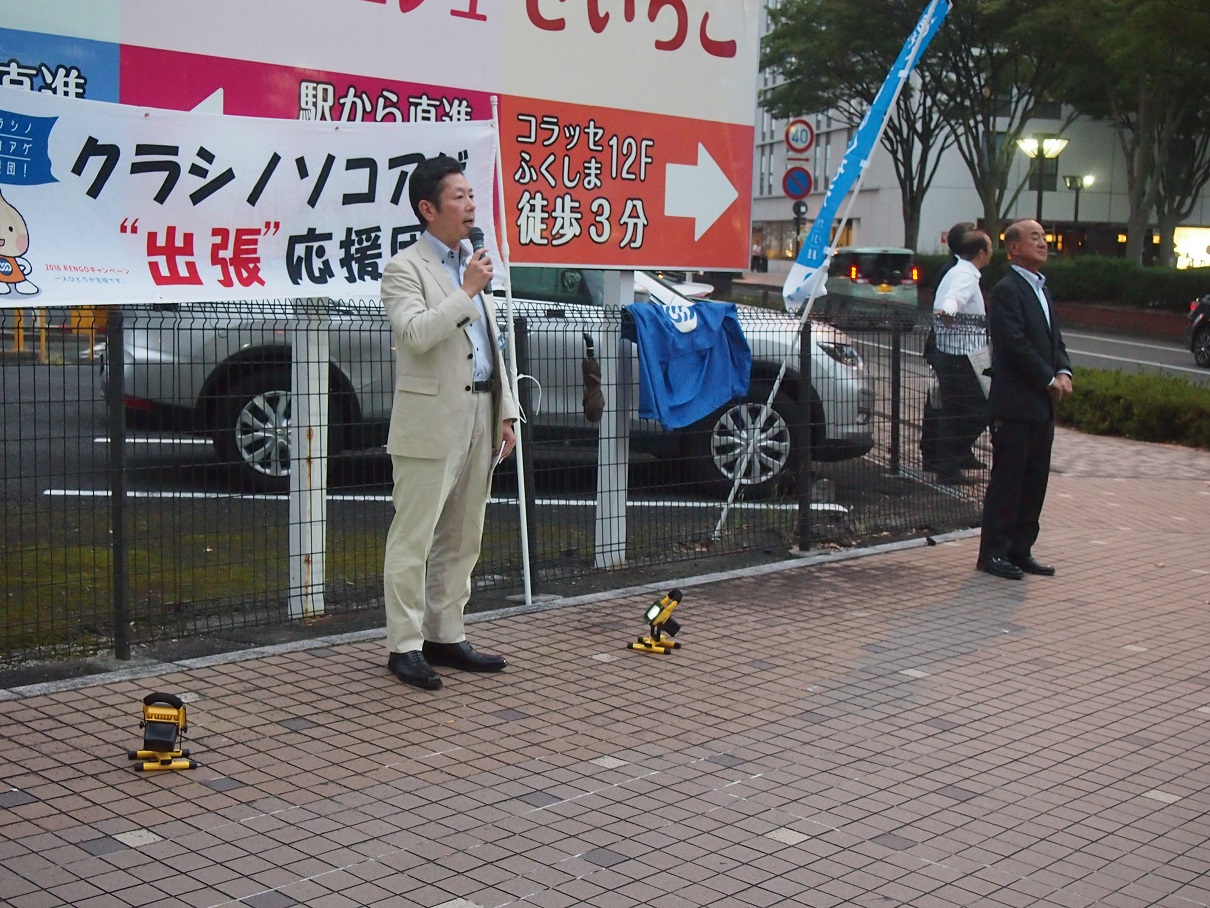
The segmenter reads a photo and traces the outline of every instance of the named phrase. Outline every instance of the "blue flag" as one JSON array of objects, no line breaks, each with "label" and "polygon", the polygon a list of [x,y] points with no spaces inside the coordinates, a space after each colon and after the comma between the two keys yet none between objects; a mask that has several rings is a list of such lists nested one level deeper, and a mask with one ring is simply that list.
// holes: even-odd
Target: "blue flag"
[{"label": "blue flag", "polygon": [[951,8],[950,0],[931,0],[904,46],[856,132],[825,195],[821,208],[786,279],[783,290],[786,309],[796,313],[803,304],[823,294],[832,250],[829,246],[833,222],[845,197],[859,185],[900,91]]}]

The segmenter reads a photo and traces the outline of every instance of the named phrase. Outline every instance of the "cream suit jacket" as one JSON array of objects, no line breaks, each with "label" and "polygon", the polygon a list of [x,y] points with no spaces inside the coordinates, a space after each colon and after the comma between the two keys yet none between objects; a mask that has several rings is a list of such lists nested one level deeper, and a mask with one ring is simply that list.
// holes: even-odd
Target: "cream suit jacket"
[{"label": "cream suit jacket", "polygon": [[[465,327],[482,316],[478,305],[459,287],[455,287],[428,240],[421,240],[392,257],[382,273],[381,298],[393,330],[396,353],[395,390],[386,450],[392,455],[421,458],[444,458],[459,444],[467,444],[460,431],[469,410],[474,406],[472,344]],[[483,296],[495,365],[493,403],[493,450],[498,450],[502,442],[502,422],[519,418],[519,410],[510,389],[503,357],[499,347],[494,305],[489,293]]]}]

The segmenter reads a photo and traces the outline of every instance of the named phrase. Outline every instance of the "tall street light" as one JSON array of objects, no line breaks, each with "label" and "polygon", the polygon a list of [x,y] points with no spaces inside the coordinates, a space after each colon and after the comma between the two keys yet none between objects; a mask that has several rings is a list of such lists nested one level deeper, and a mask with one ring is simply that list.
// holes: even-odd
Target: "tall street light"
[{"label": "tall street light", "polygon": [[1017,144],[1021,151],[1031,160],[1037,184],[1036,219],[1041,224],[1042,216],[1043,192],[1043,159],[1056,159],[1068,144],[1068,140],[1051,135],[1018,139]]},{"label": "tall street light", "polygon": [[1083,176],[1073,175],[1066,175],[1063,177],[1066,188],[1075,192],[1073,223],[1078,226],[1079,222],[1079,210],[1080,194],[1083,188],[1087,188],[1093,185],[1095,181],[1095,175],[1088,174]]}]

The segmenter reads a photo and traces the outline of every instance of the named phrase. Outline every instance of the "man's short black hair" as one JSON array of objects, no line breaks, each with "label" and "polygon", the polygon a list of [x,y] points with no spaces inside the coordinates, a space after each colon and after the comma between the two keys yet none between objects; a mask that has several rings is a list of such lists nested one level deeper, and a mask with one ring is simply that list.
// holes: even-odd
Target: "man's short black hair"
[{"label": "man's short black hair", "polygon": [[417,165],[409,180],[409,199],[417,219],[417,223],[427,229],[427,222],[419,209],[420,201],[427,200],[435,207],[439,207],[442,180],[450,175],[463,173],[464,167],[459,161],[445,154],[440,154],[435,157],[426,159]]},{"label": "man's short black hair", "polygon": [[969,229],[963,233],[959,241],[955,243],[951,237],[949,244],[952,251],[960,258],[968,261],[974,258],[985,249],[990,249],[990,238],[985,232],[973,229]]},{"label": "man's short black hair", "polygon": [[967,231],[975,230],[975,223],[968,221],[962,221],[954,224],[947,233],[946,239],[946,243],[951,252],[955,254],[959,254],[959,248]]}]

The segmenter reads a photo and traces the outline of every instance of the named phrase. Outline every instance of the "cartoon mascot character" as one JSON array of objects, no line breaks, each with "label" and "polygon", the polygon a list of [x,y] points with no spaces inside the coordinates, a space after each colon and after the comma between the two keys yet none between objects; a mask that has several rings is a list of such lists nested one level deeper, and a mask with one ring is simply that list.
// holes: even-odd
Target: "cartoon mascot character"
[{"label": "cartoon mascot character", "polygon": [[31,270],[30,262],[24,257],[29,247],[29,234],[27,224],[19,211],[0,195],[0,295],[8,294],[15,290],[18,294],[31,295],[39,293],[39,288],[27,277]]}]

